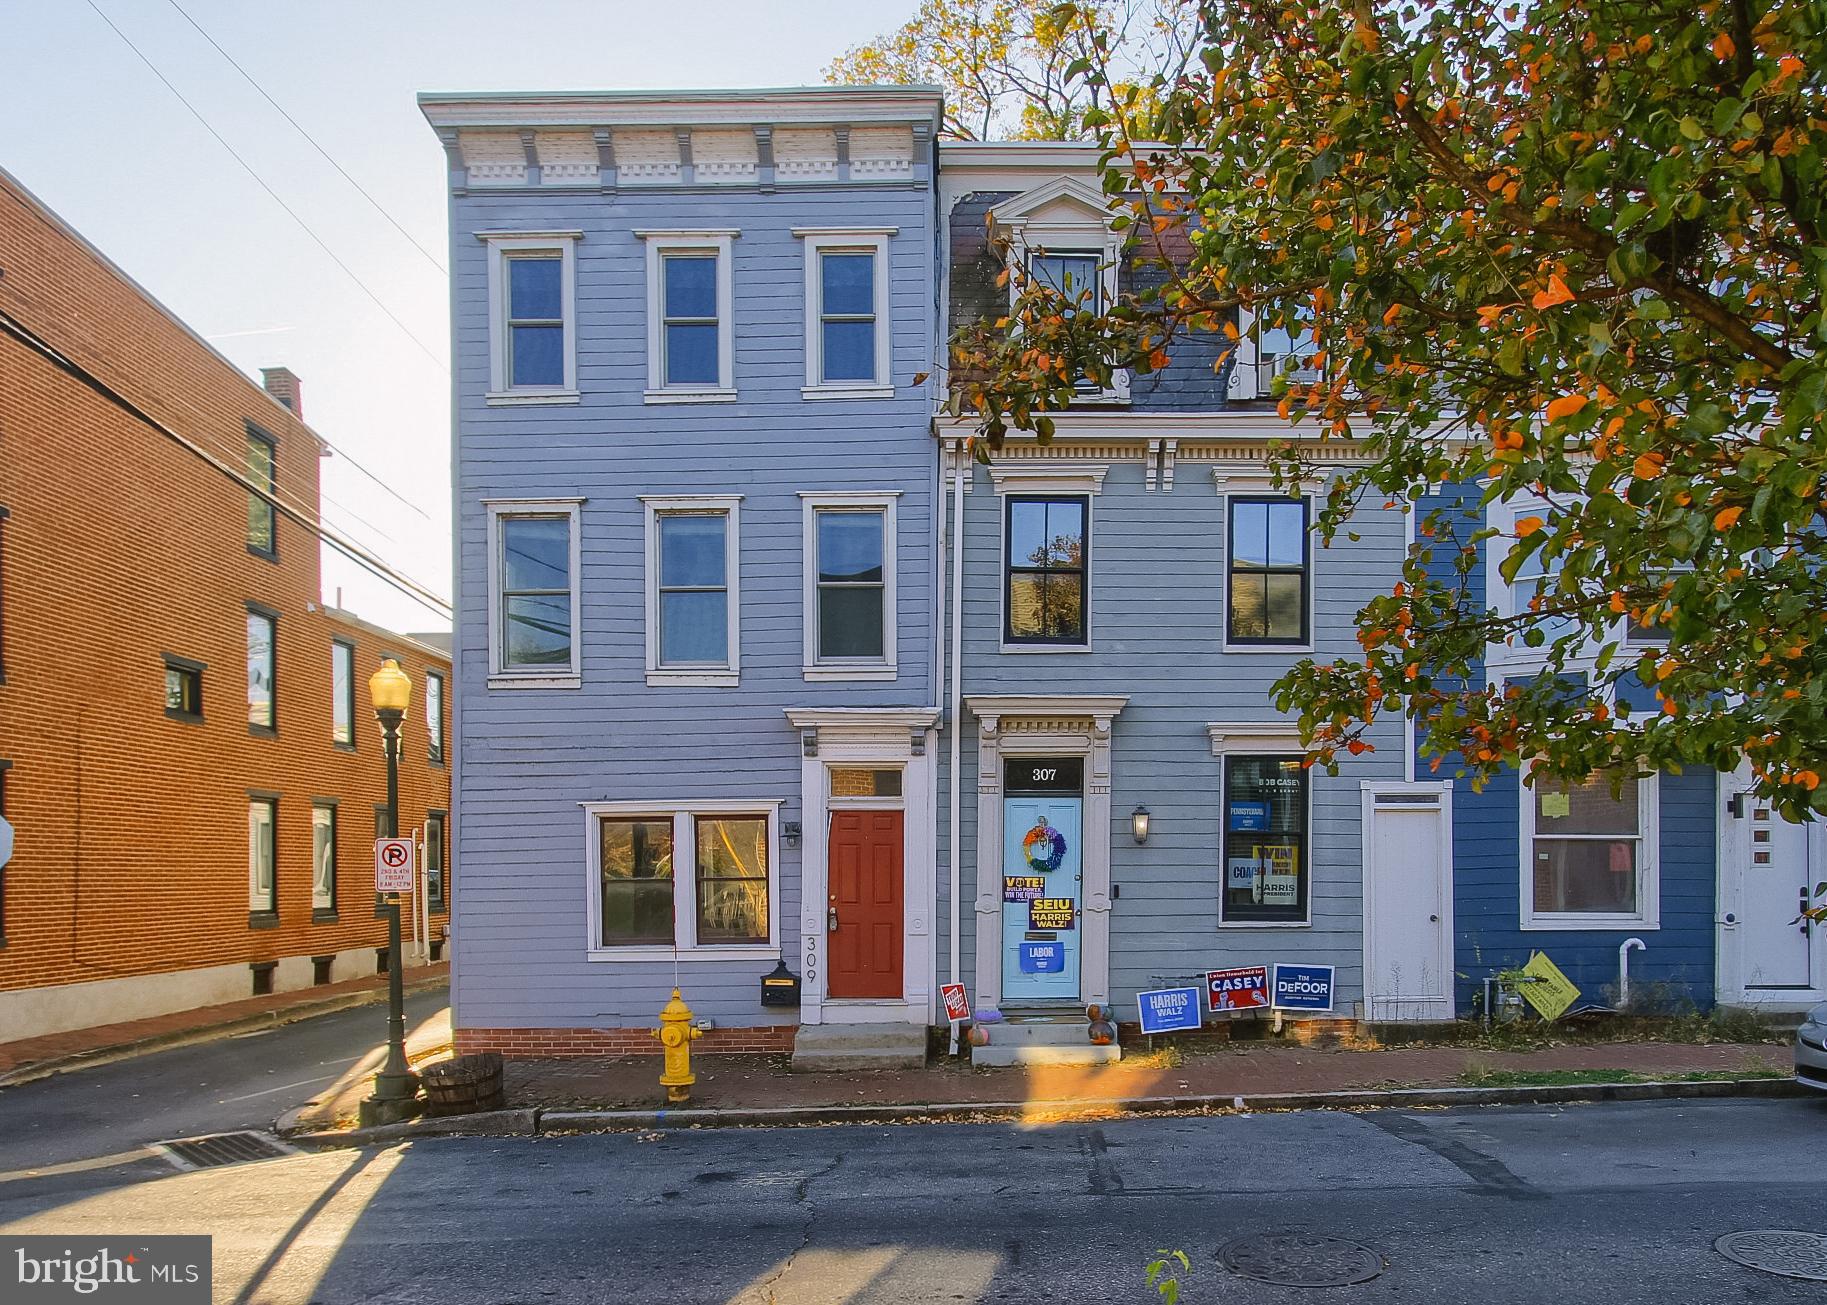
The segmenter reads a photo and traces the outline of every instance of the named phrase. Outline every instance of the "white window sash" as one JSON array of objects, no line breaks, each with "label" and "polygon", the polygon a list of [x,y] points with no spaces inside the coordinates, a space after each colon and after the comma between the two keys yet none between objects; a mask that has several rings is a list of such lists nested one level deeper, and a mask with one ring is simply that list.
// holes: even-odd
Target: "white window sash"
[{"label": "white window sash", "polygon": [[[888,243],[898,229],[888,228],[795,228],[793,234],[803,240],[806,314],[805,335],[806,376],[802,394],[806,399],[892,398],[890,306],[892,302],[889,278]],[[874,375],[868,379],[826,380],[824,376],[822,259],[825,253],[871,254],[874,259]]]},{"label": "white window sash", "polygon": [[[733,243],[740,231],[732,228],[699,229],[637,230],[633,233],[645,245],[647,341],[648,363],[645,402],[651,404],[733,401],[736,397],[733,367]],[[680,254],[710,255],[716,258],[718,378],[715,384],[668,385],[664,369],[664,258]]]},{"label": "white window sash", "polygon": [[[1638,829],[1631,835],[1537,833],[1535,825],[1535,788],[1520,783],[1520,848],[1519,887],[1520,926],[1524,931],[1646,929],[1659,929],[1659,776],[1638,780]],[[1630,842],[1636,846],[1636,912],[1557,912],[1536,910],[1534,892],[1535,843],[1538,837],[1549,841]]]},{"label": "white window sash", "polygon": [[[335,808],[316,806],[313,810],[312,835],[313,859],[313,910],[335,909],[336,847],[336,827]],[[327,842],[319,843],[320,829],[328,832]]]},{"label": "white window sash", "polygon": [[[784,799],[716,799],[688,802],[615,802],[583,803],[587,883],[587,915],[584,941],[587,960],[606,962],[647,962],[678,957],[700,960],[727,960],[750,962],[779,954],[781,929],[779,810]],[[675,937],[671,945],[605,943],[601,936],[601,853],[600,822],[604,817],[672,822]],[[768,923],[766,941],[752,943],[697,942],[697,872],[695,819],[734,816],[764,817],[767,822]]]},{"label": "white window sash", "polygon": [[[649,686],[671,685],[685,687],[735,687],[740,675],[740,495],[641,495],[645,518],[645,653],[646,681]],[[660,600],[661,518],[682,515],[720,515],[725,517],[725,562],[726,662],[719,664],[665,665],[661,659],[661,605]]]},{"label": "white window sash", "polygon": [[271,912],[276,906],[274,891],[276,840],[276,806],[269,801],[256,799],[249,802],[249,910],[257,912]]},{"label": "white window sash", "polygon": [[[581,645],[580,522],[582,498],[483,500],[488,517],[486,534],[489,632],[489,688],[579,688],[581,683]],[[503,520],[518,517],[565,517],[569,523],[570,634],[570,660],[568,666],[510,667],[506,664],[504,577],[501,557]]]},{"label": "white window sash", "polygon": [[[802,545],[803,677],[808,680],[892,680],[897,676],[898,652],[897,503],[900,491],[876,491],[835,494],[802,492]],[[818,581],[817,536],[818,513],[825,511],[873,511],[881,513],[883,530],[883,609],[882,656],[869,658],[828,658],[820,656],[820,587]]]},{"label": "white window sash", "polygon": [[[582,231],[546,231],[538,232],[477,232],[487,248],[490,379],[485,401],[493,406],[546,403],[575,403],[579,401],[576,356],[577,317],[575,283],[575,245],[582,237]],[[514,386],[509,370],[510,354],[508,263],[514,257],[555,255],[561,260],[561,307],[563,331],[563,383],[556,386]]]}]

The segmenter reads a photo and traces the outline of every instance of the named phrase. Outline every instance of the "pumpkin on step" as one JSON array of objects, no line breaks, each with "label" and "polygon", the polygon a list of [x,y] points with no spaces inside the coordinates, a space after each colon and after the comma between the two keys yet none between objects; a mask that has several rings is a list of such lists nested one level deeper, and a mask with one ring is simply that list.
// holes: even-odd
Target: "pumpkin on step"
[{"label": "pumpkin on step", "polygon": [[1117,1039],[1117,1029],[1113,1022],[1101,1018],[1090,1023],[1088,1033],[1090,1042],[1094,1045],[1104,1046],[1114,1044]]}]

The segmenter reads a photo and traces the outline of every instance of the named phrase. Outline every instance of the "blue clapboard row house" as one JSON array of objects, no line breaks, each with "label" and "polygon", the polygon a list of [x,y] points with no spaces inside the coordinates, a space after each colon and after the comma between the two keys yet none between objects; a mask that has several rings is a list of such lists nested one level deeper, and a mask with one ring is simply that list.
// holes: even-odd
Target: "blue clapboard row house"
[{"label": "blue clapboard row house", "polygon": [[[1336,777],[1310,769],[1269,688],[1295,659],[1352,656],[1358,606],[1393,583],[1417,514],[1374,508],[1330,548],[1310,533],[1316,495],[1277,492],[1265,465],[1270,441],[1291,435],[1264,396],[1295,343],[1243,320],[1236,356],[1192,340],[1163,372],[1084,391],[1045,446],[1018,434],[984,466],[965,451],[971,428],[941,411],[948,335],[1005,308],[1010,264],[1100,301],[1150,273],[1126,264],[1086,145],[936,141],[941,99],[930,87],[838,87],[736,92],[425,95],[420,102],[448,157],[454,358],[456,1023],[459,1046],[526,1055],[650,1050],[649,1027],[675,985],[707,1027],[701,1050],[922,1050],[950,981],[1002,1020],[981,1058],[1091,1054],[1084,1008],[1103,1004],[1133,1022],[1138,991],[1193,982],[1212,969],[1282,962],[1334,966],[1337,1018],[1438,1021],[1470,1014],[1487,978],[1544,951],[1595,1004],[1617,1003],[1623,966],[1638,1000],[1798,1007],[1827,996],[1827,943],[1795,920],[1824,859],[1820,830],[1785,824],[1742,793],[1745,777],[1692,771],[1627,786],[1524,787],[1514,774],[1476,794],[1418,763],[1412,735],[1392,721]],[[1521,650],[1497,649],[1486,675],[1530,674]],[[1489,569],[1491,603],[1526,602],[1531,576],[1505,587]]]}]

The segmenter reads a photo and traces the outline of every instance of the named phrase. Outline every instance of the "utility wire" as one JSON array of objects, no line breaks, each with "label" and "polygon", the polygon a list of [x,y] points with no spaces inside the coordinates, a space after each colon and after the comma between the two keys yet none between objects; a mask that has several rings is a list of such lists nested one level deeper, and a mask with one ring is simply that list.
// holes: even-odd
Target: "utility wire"
[{"label": "utility wire", "polygon": [[401,331],[438,367],[448,373],[448,367],[435,351],[423,342],[331,248],[304,220],[252,167],[158,68],[108,16],[94,0],[86,0],[88,5],[248,174]]},{"label": "utility wire", "polygon": [[419,242],[282,106],[276,101],[254,77],[231,55],[175,0],[166,0],[170,5],[323,157],[377,212],[429,262],[441,273],[448,274],[445,265]]},{"label": "utility wire", "polygon": [[58,368],[151,429],[184,448],[249,493],[265,501],[332,548],[440,616],[449,619],[455,614],[449,600],[403,573],[336,530],[311,517],[185,435],[169,427],[1,308],[0,331],[20,341]]}]

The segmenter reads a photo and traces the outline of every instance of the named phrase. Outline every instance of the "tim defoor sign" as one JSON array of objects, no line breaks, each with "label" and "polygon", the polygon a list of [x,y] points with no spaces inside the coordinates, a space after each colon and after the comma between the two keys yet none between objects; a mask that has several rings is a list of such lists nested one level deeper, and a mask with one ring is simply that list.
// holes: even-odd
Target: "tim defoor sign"
[{"label": "tim defoor sign", "polygon": [[78,1300],[105,1305],[207,1305],[211,1298],[211,1237],[205,1236],[0,1236],[0,1301],[8,1305],[41,1305]]}]

